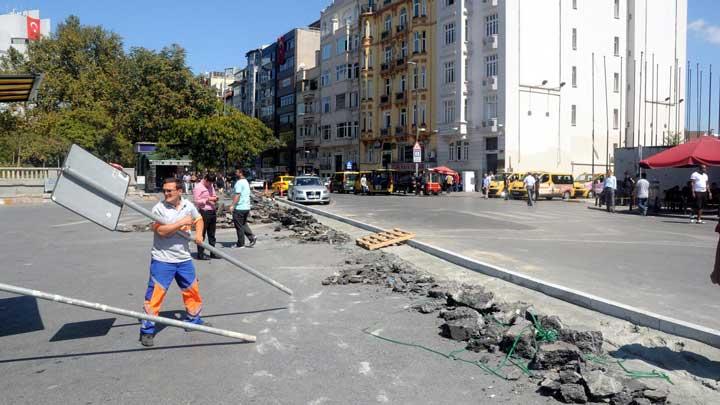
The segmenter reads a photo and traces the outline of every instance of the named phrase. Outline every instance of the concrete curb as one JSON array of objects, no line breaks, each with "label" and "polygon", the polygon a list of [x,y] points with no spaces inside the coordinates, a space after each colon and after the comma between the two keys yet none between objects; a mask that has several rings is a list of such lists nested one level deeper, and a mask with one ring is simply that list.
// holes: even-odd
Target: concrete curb
[{"label": "concrete curb", "polygon": [[[411,240],[406,243],[412,247],[456,265],[530,289],[575,305],[630,322],[636,325],[648,327],[655,330],[673,335],[697,341],[720,349],[720,331],[668,317],[614,301],[609,300],[587,293],[551,283],[480,261],[422,242]],[[384,229],[312,207],[301,205],[296,203],[278,199],[276,201],[351,225],[372,232],[382,232]]]}]

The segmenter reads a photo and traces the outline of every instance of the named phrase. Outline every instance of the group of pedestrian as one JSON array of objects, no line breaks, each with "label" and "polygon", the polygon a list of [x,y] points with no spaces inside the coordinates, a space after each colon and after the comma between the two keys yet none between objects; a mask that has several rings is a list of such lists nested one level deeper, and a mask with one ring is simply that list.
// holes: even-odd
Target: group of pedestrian
[{"label": "group of pedestrian", "polygon": [[[200,325],[211,326],[201,316],[203,302],[199,289],[199,284],[188,241],[176,233],[189,231],[194,228],[198,260],[208,260],[203,245],[206,238],[209,245],[214,247],[216,243],[217,204],[219,200],[216,190],[225,186],[225,179],[219,184],[217,175],[210,173],[204,175],[201,181],[192,182],[192,175],[186,172],[181,179],[169,178],[165,180],[162,189],[164,199],[153,207],[152,213],[163,220],[152,225],[153,234],[153,244],[151,252],[150,274],[144,300],[144,310],[146,314],[158,316],[170,284],[175,280],[181,290],[186,312],[185,321]],[[234,224],[237,236],[236,248],[253,247],[257,240],[247,222],[251,207],[250,187],[242,169],[237,169],[235,174],[237,179],[233,189],[234,193],[232,205]],[[140,329],[140,341],[143,346],[149,347],[154,345],[154,338],[156,331],[154,322],[143,320]],[[187,195],[192,188],[193,203],[182,197],[183,190]],[[215,253],[211,253],[209,258],[220,258]],[[246,237],[249,242],[245,244]]]}]

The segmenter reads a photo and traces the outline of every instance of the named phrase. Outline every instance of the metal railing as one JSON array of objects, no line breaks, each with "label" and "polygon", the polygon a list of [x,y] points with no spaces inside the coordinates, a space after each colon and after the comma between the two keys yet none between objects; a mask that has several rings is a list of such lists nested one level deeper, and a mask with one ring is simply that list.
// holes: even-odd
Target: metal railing
[{"label": "metal railing", "polygon": [[7,167],[0,167],[0,180],[44,180],[50,178],[57,178],[61,169],[57,168],[29,168]]}]

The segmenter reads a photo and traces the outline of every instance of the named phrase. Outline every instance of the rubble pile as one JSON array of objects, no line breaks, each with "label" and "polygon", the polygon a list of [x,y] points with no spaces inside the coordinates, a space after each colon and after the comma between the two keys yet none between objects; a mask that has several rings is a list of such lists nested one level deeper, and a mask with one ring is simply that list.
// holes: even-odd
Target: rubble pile
[{"label": "rubble pile", "polygon": [[342,263],[340,271],[322,281],[322,285],[365,284],[386,286],[396,292],[419,294],[425,295],[435,281],[433,277],[421,272],[411,264],[394,255],[379,251],[372,251],[350,256]]},{"label": "rubble pile", "polygon": [[423,273],[414,266],[392,254],[379,251],[372,251],[350,256],[342,263],[339,271],[322,281],[323,285],[365,284],[385,286],[395,292],[410,294],[415,298],[423,298],[411,308],[425,314],[437,313],[442,320],[441,335],[467,344],[466,350],[481,353],[489,353],[522,365],[529,378],[539,380],[538,392],[566,403],[581,403],[596,402],[620,405],[666,404],[668,391],[651,389],[610,360],[604,360],[603,335],[598,331],[579,331],[566,327],[558,317],[538,314],[531,305],[523,302],[507,303],[496,300],[493,293],[485,290],[482,286],[451,283],[437,284],[432,276]]}]

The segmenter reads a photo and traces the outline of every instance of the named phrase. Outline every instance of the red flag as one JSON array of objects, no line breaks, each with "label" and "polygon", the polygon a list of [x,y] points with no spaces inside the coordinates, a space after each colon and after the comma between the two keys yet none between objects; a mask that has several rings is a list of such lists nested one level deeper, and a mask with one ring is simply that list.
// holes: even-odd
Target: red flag
[{"label": "red flag", "polygon": [[27,36],[29,40],[39,40],[41,35],[40,28],[40,19],[36,19],[28,16],[27,19]]}]

